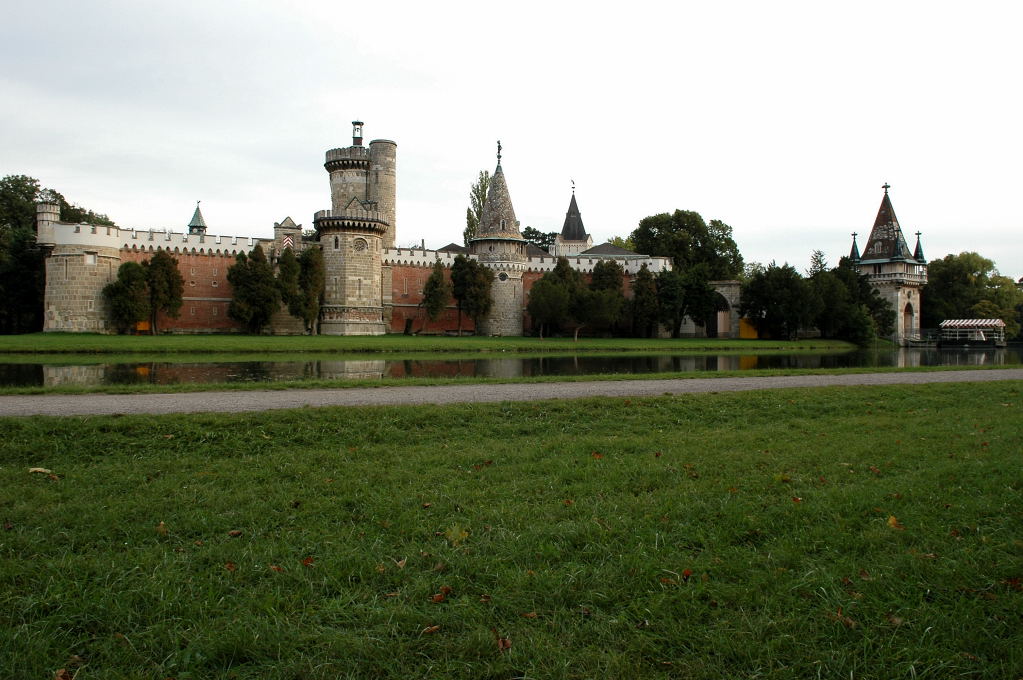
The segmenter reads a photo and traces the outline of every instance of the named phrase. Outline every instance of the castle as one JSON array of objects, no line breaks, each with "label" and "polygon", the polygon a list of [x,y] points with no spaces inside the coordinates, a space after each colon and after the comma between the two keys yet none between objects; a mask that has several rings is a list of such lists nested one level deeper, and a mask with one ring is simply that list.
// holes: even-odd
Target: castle
[{"label": "castle", "polygon": [[[331,208],[314,213],[314,234],[308,234],[289,217],[274,224],[273,239],[209,235],[198,204],[186,231],[134,229],[61,222],[57,204],[44,201],[37,205],[37,242],[47,250],[44,304],[44,332],[113,332],[102,288],[115,279],[121,263],[145,261],[161,249],[175,257],[186,286],[178,318],[159,317],[159,329],[179,333],[219,333],[241,331],[241,326],[226,314],[233,295],[226,276],[237,255],[261,246],[272,263],[287,249],[322,248],[325,268],[325,287],[319,322],[320,333],[339,335],[373,335],[405,331],[450,332],[459,327],[473,331],[472,320],[459,318],[452,302],[437,321],[427,322],[421,310],[423,287],[438,260],[449,270],[459,253],[475,259],[493,270],[492,309],[478,330],[481,334],[517,336],[533,330],[525,307],[531,285],[556,266],[558,257],[566,257],[571,267],[587,276],[598,261],[612,259],[623,265],[627,296],[635,276],[644,265],[654,274],[672,268],[670,258],[638,254],[607,243],[595,246],[586,232],[573,190],[563,227],[549,253],[526,241],[520,232],[503,167],[500,146],[477,232],[466,249],[453,243],[438,250],[396,247],[396,142],[380,138],[363,145],[363,122],[354,120],[351,146],[327,150],[324,167],[329,177]],[[850,258],[897,311],[897,341],[906,342],[919,334],[920,289],[926,282],[926,265],[918,236],[915,254],[910,254],[886,192],[862,258],[854,237]],[[737,280],[711,282],[719,294],[718,313],[699,324],[687,319],[681,332],[688,336],[751,337],[751,327],[739,320],[740,284]],[[273,318],[270,331],[277,334],[304,333],[302,322],[281,310]]]},{"label": "castle", "polygon": [[[438,250],[396,247],[396,142],[379,138],[363,145],[363,122],[354,121],[352,146],[327,150],[324,167],[329,177],[331,205],[313,215],[314,236],[304,235],[302,226],[289,217],[274,224],[273,239],[210,235],[198,204],[186,231],[123,228],[60,222],[58,205],[44,201],[37,205],[37,242],[47,250],[44,331],[112,333],[103,292],[123,262],[148,260],[157,250],[165,250],[176,258],[185,283],[182,308],[177,319],[160,317],[159,327],[168,332],[209,333],[240,331],[240,325],[227,315],[232,293],[225,275],[237,256],[260,245],[272,263],[289,247],[297,253],[312,247],[322,248],[326,277],[319,327],[322,334],[373,335],[426,326],[420,307],[423,286],[438,259],[448,270],[461,252],[495,270],[492,311],[478,330],[491,335],[520,335],[530,328],[524,305],[532,284],[557,265],[557,258],[522,239],[499,156],[485,203],[478,232],[467,249],[453,244]],[[568,259],[572,267],[587,275],[601,259],[614,259],[622,265],[628,282],[645,264],[653,274],[671,268],[670,258],[639,255],[607,244],[588,250],[575,250]],[[589,243],[573,193],[563,235]],[[732,316],[721,319],[722,335],[737,331],[738,282],[723,282],[723,289],[732,304]],[[282,311],[274,316],[271,331],[283,334],[303,333],[301,322]],[[453,303],[427,330],[433,332],[456,329],[457,313]],[[473,322],[463,318],[462,327],[471,331]]]}]

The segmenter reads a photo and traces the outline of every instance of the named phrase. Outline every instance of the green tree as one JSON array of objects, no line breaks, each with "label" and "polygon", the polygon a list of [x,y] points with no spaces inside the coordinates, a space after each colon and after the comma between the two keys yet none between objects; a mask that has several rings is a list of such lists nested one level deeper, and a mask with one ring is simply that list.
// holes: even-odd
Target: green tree
[{"label": "green tree", "polygon": [[614,260],[598,260],[592,272],[591,279],[590,288],[594,290],[605,290],[622,292],[625,272],[621,264]]},{"label": "green tree", "polygon": [[458,333],[461,334],[461,315],[465,312],[474,322],[478,334],[480,321],[489,313],[492,304],[490,293],[494,273],[476,260],[460,254],[454,260],[451,273],[452,295],[455,299],[458,311]]},{"label": "green tree", "polygon": [[451,284],[445,278],[445,268],[441,260],[436,260],[431,273],[423,287],[423,298],[420,305],[424,310],[429,321],[436,321],[447,306],[452,290]]},{"label": "green tree", "polygon": [[178,318],[180,309],[183,303],[184,280],[178,268],[177,260],[164,250],[159,250],[147,261],[142,264],[146,272],[146,277],[150,298],[151,333],[155,335],[158,331],[157,319],[160,311],[172,318]]},{"label": "green tree", "polygon": [[1023,293],[1010,278],[1000,275],[993,261],[974,252],[963,252],[956,255],[950,254],[941,259],[930,262],[928,269],[928,282],[922,290],[922,325],[926,328],[936,328],[942,320],[959,318],[999,318],[1005,322],[1007,337],[1014,338],[1020,335],[1020,309],[1023,304]]},{"label": "green tree", "polygon": [[301,294],[300,316],[305,323],[307,332],[314,335],[318,333],[318,321],[321,304],[325,289],[325,268],[322,249],[314,247],[304,249],[299,258],[300,271],[299,276],[299,287]]},{"label": "green tree", "polygon": [[699,263],[706,264],[708,280],[734,279],[743,273],[743,260],[732,237],[732,227],[719,220],[714,220],[708,225],[699,214],[693,211],[676,210],[673,214],[664,213],[644,218],[630,236],[637,252],[657,256],[667,256],[673,258],[674,269],[684,270]]},{"label": "green tree", "polygon": [[479,173],[478,179],[470,186],[469,203],[466,215],[466,227],[463,233],[464,246],[468,246],[470,242],[476,235],[480,222],[491,179],[490,171],[484,170]]},{"label": "green tree", "polygon": [[549,253],[556,240],[557,232],[542,232],[530,226],[526,226],[521,232],[524,239],[532,243],[538,247]]},{"label": "green tree", "polygon": [[118,270],[117,279],[104,287],[103,294],[110,307],[111,319],[114,326],[121,333],[129,332],[137,327],[138,323],[150,317],[150,299],[147,280],[147,270],[140,263],[128,261],[121,264]]},{"label": "green tree", "polygon": [[815,249],[811,254],[810,268],[807,271],[807,278],[811,279],[818,274],[828,270],[825,254],[820,249]]},{"label": "green tree", "polygon": [[672,338],[679,338],[681,326],[685,316],[685,298],[684,283],[681,275],[676,269],[660,271],[655,278],[659,319],[668,329]]},{"label": "green tree", "polygon": [[636,251],[634,242],[631,236],[624,238],[620,236],[613,236],[607,241],[612,245],[634,252]]},{"label": "green tree", "polygon": [[260,245],[256,245],[247,257],[244,253],[239,253],[235,264],[228,268],[227,277],[232,286],[232,301],[227,312],[231,318],[245,325],[249,333],[258,334],[270,323],[272,317],[279,307],[281,299],[280,292],[271,267]]},{"label": "green tree", "polygon": [[282,302],[286,305],[290,314],[298,318],[302,318],[302,309],[304,298],[299,283],[301,268],[300,264],[291,247],[286,247],[278,260],[278,270],[276,278]]},{"label": "green tree", "polygon": [[0,333],[18,333],[42,330],[45,283],[45,259],[43,250],[36,244],[36,202],[45,198],[57,202],[61,207],[61,216],[64,221],[114,225],[107,217],[71,204],[58,192],[42,188],[37,179],[24,175],[9,175],[0,179],[0,295],[5,302],[0,307]]},{"label": "green tree", "polygon": [[654,277],[645,263],[635,277],[632,288],[633,294],[631,305],[631,309],[633,329],[633,333],[641,337],[650,337],[654,334],[658,319],[658,312],[657,289]]},{"label": "green tree", "polygon": [[570,296],[568,289],[561,281],[557,281],[548,274],[536,281],[530,289],[527,310],[533,320],[537,325],[540,338],[544,337],[545,326],[549,336],[552,325],[556,326],[569,315]]},{"label": "green tree", "polygon": [[464,302],[468,291],[470,268],[471,270],[470,259],[459,253],[454,260],[451,270],[452,295],[456,302],[458,320],[457,325],[457,330],[459,337],[461,334],[462,315],[464,308]]},{"label": "green tree", "polygon": [[740,313],[754,324],[760,333],[778,339],[794,339],[801,328],[807,327],[814,323],[821,303],[815,292],[795,269],[788,265],[778,266],[772,262],[764,272],[756,274],[742,287]]}]

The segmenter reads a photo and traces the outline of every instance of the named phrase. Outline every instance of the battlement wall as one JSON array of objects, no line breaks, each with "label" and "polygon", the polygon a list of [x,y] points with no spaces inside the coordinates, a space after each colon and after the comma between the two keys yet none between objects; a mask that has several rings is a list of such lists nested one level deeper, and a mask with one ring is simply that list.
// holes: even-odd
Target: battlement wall
[{"label": "battlement wall", "polygon": [[[671,259],[664,257],[648,257],[620,258],[593,256],[575,256],[566,258],[573,269],[585,273],[592,273],[595,264],[602,260],[614,260],[623,266],[626,274],[633,275],[637,274],[645,263],[652,274],[671,269]],[[432,267],[435,261],[439,260],[447,267],[451,267],[458,253],[444,252],[418,248],[396,248],[383,250],[383,264],[428,267]],[[557,263],[558,257],[549,256],[545,257],[526,257],[522,265],[525,271],[545,273],[554,269]],[[478,259],[476,255],[466,254],[469,259]]]},{"label": "battlement wall", "polygon": [[228,254],[247,253],[257,245],[267,247],[273,243],[273,239],[263,239],[252,237],[201,235],[154,229],[146,230],[83,224],[61,223],[50,225],[56,245],[77,246],[84,248],[113,248],[125,250],[146,251],[167,250],[171,252],[188,252],[204,254]]}]

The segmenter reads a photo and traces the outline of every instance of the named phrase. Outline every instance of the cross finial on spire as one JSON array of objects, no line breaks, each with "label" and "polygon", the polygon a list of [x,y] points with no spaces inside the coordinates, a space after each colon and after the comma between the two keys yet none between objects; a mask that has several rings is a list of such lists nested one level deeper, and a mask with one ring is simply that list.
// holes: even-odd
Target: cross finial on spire
[{"label": "cross finial on spire", "polygon": [[575,184],[574,179],[571,179],[572,191],[573,196],[575,192]]},{"label": "cross finial on spire", "polygon": [[858,234],[857,232],[852,232],[851,236],[852,235],[854,239],[854,242]]},{"label": "cross finial on spire", "polygon": [[499,139],[497,142],[497,156],[498,164],[500,164],[502,156],[501,153],[502,149],[502,145]]},{"label": "cross finial on spire", "polygon": [[888,194],[888,190],[890,187],[890,186],[886,181],[885,184],[881,186],[883,188],[886,195]]}]

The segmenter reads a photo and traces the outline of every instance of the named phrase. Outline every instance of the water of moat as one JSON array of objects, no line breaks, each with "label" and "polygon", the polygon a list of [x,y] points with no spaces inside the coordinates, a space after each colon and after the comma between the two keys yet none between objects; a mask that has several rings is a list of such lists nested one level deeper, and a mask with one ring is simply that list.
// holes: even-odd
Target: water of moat
[{"label": "water of moat", "polygon": [[840,353],[693,354],[536,356],[505,358],[493,356],[453,359],[395,357],[391,356],[346,358],[339,355],[320,355],[283,359],[263,356],[258,360],[220,362],[188,361],[134,361],[103,363],[0,363],[0,386],[28,386],[207,383],[434,377],[508,377],[626,374],[637,375],[670,372],[733,371],[761,369],[809,368],[1017,365],[1023,364],[1023,348],[968,350],[904,349],[880,352],[866,350]]}]

